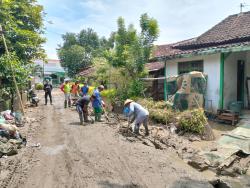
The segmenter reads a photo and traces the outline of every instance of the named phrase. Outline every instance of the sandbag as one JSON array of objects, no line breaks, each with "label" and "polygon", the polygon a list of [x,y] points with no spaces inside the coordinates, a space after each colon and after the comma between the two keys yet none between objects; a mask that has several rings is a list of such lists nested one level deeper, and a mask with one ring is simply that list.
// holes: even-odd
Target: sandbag
[{"label": "sandbag", "polygon": [[206,90],[207,84],[205,75],[200,72],[194,71],[189,73],[183,74],[177,77],[171,77],[167,80],[169,81],[168,86],[168,94],[173,96],[169,98],[168,102],[172,103],[174,108],[181,111],[187,110],[191,110],[196,108],[200,108],[204,107],[204,97],[206,93]]}]

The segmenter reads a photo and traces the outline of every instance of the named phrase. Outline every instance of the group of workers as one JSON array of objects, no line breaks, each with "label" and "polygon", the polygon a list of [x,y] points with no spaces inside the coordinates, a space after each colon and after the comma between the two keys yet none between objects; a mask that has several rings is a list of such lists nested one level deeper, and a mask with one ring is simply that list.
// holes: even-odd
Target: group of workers
[{"label": "group of workers", "polygon": [[71,101],[73,96],[73,99],[79,98],[80,94],[81,96],[85,96],[87,95],[89,90],[89,86],[88,86],[87,82],[84,82],[84,86],[80,87],[79,83],[77,80],[72,86],[70,83],[68,79],[65,79],[64,85],[63,83],[60,88],[63,92],[65,97],[64,104],[64,108],[71,107]]},{"label": "group of workers", "polygon": [[[104,89],[103,85],[98,86],[90,96],[89,87],[86,81],[81,88],[77,80],[73,85],[70,84],[70,80],[66,79],[64,83],[62,84],[60,88],[63,92],[65,97],[64,104],[64,108],[71,107],[72,103],[71,104],[72,96],[75,99],[73,104],[76,106],[77,113],[78,112],[81,125],[89,122],[89,114],[88,110],[90,102],[92,105],[95,117],[95,121],[101,122],[101,116],[105,109],[105,104],[101,97],[101,93]],[[139,129],[141,124],[143,124],[145,131],[145,136],[149,135],[148,124],[148,118],[149,114],[148,110],[141,106],[141,105],[130,99],[127,99],[124,103],[124,114],[128,119],[130,125],[134,122],[132,129],[135,134],[139,134]],[[52,86],[47,80],[44,86],[45,96],[45,103],[47,106],[47,97],[49,96],[51,105],[52,103],[52,98],[51,96]]]},{"label": "group of workers", "polygon": [[95,121],[101,121],[101,117],[103,110],[105,106],[104,102],[102,100],[100,92],[104,90],[104,86],[102,85],[101,85],[94,90],[93,94],[89,95],[89,87],[86,81],[82,87],[81,88],[78,81],[76,81],[72,86],[69,82],[69,80],[65,80],[65,83],[59,88],[63,91],[65,98],[64,103],[64,107],[67,108],[67,107],[71,107],[71,102],[72,98],[70,97],[73,97],[74,104],[76,107],[77,112],[79,113],[80,123],[83,124],[89,122],[88,117],[88,106],[91,101],[94,112],[95,116]]}]

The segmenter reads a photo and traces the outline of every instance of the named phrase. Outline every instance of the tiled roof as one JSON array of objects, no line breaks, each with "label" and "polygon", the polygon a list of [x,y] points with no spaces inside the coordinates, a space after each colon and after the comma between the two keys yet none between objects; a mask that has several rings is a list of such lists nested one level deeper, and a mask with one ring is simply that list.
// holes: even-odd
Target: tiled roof
[{"label": "tiled roof", "polygon": [[90,76],[95,72],[95,68],[93,67],[89,67],[85,69],[78,74],[81,76],[87,76],[85,77]]},{"label": "tiled roof", "polygon": [[186,44],[184,43],[188,43],[195,40],[195,38],[191,38],[193,39],[190,39],[182,41],[176,43],[163,45],[159,45],[155,46],[155,50],[154,48],[152,56],[154,57],[169,56],[176,54],[181,53],[183,50],[176,48],[176,46]]},{"label": "tiled roof", "polygon": [[206,45],[206,46],[210,45],[223,44],[236,42],[245,41],[249,41],[250,37],[250,11],[248,12],[232,15],[228,17],[219,23],[203,34],[196,38],[196,40],[188,42],[188,43],[178,45],[179,47],[182,46],[193,46],[202,45],[202,46]]},{"label": "tiled roof", "polygon": [[164,64],[161,62],[153,62],[145,64],[145,66],[148,70],[150,72],[157,71],[163,68],[164,68]]},{"label": "tiled roof", "polygon": [[216,51],[217,50],[225,49],[235,47],[239,47],[250,46],[250,41],[246,42],[244,42],[229,44],[225,44],[208,47],[202,47],[194,49],[184,49],[186,50],[177,49],[171,46],[167,45],[160,45],[156,47],[152,60],[154,60],[154,58],[161,57],[165,57],[172,58],[170,59],[180,56],[178,55],[193,54],[197,54],[201,52],[212,50]]},{"label": "tiled roof", "polygon": [[202,51],[209,50],[213,50],[225,48],[246,46],[250,46],[250,12],[240,13],[241,14],[232,15],[228,17],[218,24],[203,34],[196,38],[186,40],[172,44],[162,45],[158,45],[153,52],[153,57],[173,57],[184,54],[198,53]]}]

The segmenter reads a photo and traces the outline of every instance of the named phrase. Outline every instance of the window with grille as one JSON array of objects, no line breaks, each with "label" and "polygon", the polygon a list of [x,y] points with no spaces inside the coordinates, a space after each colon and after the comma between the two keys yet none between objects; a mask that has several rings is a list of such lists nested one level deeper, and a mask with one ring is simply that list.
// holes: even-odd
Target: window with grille
[{"label": "window with grille", "polygon": [[187,73],[192,71],[196,71],[203,72],[203,60],[197,60],[199,61],[195,61],[179,62],[178,65],[178,74],[182,74]]}]

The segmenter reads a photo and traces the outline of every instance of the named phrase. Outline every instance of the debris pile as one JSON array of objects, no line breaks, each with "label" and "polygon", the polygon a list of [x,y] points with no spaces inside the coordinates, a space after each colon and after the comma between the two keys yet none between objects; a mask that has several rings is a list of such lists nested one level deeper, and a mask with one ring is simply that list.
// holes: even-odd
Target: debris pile
[{"label": "debris pile", "polygon": [[149,111],[149,115],[150,119],[158,123],[160,123],[164,124],[168,127],[171,125],[176,127],[176,131],[179,132],[189,132],[194,133],[199,135],[203,138],[201,139],[209,140],[213,140],[214,138],[212,130],[209,125],[203,109],[201,108],[191,110],[187,110],[182,112],[178,111],[172,109],[170,104],[168,102],[162,101],[157,102],[149,99],[141,99],[137,102],[139,103],[143,106],[145,106]]},{"label": "debris pile", "polygon": [[[250,157],[247,148],[249,145],[249,140],[245,140],[248,133],[244,130],[241,131],[236,129],[231,134],[225,135],[218,141],[220,144],[217,143],[217,141],[213,141],[212,144],[203,151],[191,143],[194,142],[200,142],[203,138],[198,134],[194,134],[189,132],[181,131],[176,131],[176,127],[174,123],[167,124],[168,126],[160,124],[154,126],[150,126],[150,136],[146,137],[139,135],[135,135],[132,130],[125,121],[121,122],[120,120],[119,133],[122,135],[130,142],[139,142],[150,147],[154,147],[157,149],[163,149],[167,148],[177,153],[179,157],[185,161],[191,166],[195,168],[200,171],[204,171],[209,169],[216,172],[219,175],[223,175],[230,176],[234,177],[240,175],[245,174],[249,171],[250,163]],[[195,124],[197,120],[195,119],[193,120],[185,120],[187,121],[191,121],[191,124]],[[234,146],[228,148],[229,140]],[[188,119],[186,111],[182,117]],[[144,127],[141,127],[140,132],[144,131]],[[236,148],[235,144],[241,145],[241,149],[238,145]],[[195,113],[197,116],[195,117],[199,119],[199,115]],[[231,139],[236,139],[237,135],[238,135],[237,141]],[[204,118],[203,123],[207,123]],[[205,128],[206,131],[206,125]]]},{"label": "debris pile", "polygon": [[0,119],[0,158],[4,156],[8,156],[17,154],[19,149],[23,146],[25,146],[27,142],[25,137],[22,137],[22,136],[19,130],[19,127],[23,127],[25,125],[30,125],[35,122],[37,122],[41,119],[39,119],[24,117],[20,114],[22,113],[13,113],[12,114],[10,110],[6,110],[8,111],[1,112]]},{"label": "debris pile", "polygon": [[215,147],[210,149],[210,151],[202,151],[191,156],[187,157],[188,163],[192,166],[201,170],[205,170],[209,168],[210,169],[215,170],[218,175],[223,175],[230,176],[234,177],[239,175],[246,174],[250,169],[250,129],[250,124],[248,123],[236,128],[229,133],[225,134],[215,143]]},{"label": "debris pile", "polygon": [[17,154],[17,149],[19,149],[20,148],[22,144],[26,145],[26,139],[22,137],[18,130],[18,129],[15,125],[2,123],[1,125],[0,123],[0,157],[4,156],[5,155],[9,156],[12,155]]}]

